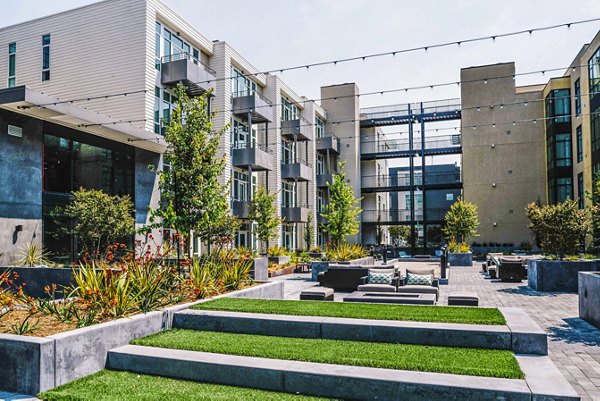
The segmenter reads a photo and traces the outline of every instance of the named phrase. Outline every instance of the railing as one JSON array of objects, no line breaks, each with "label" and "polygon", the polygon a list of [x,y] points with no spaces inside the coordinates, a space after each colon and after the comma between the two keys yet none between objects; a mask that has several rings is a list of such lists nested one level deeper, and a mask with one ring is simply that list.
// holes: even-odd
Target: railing
[{"label": "railing", "polygon": [[165,63],[182,60],[186,59],[192,61],[193,63],[198,65],[211,75],[216,76],[216,72],[211,68],[195,57],[187,52],[183,52],[179,53],[176,53],[172,55],[166,55],[161,58],[161,63]]},{"label": "railing", "polygon": [[[410,186],[410,174],[403,172],[398,172],[400,173],[389,175],[376,175],[362,176],[361,179],[362,188],[377,188],[400,187],[406,187]],[[460,171],[452,171],[454,172],[432,173],[426,173],[425,178],[425,185],[433,185],[456,184],[461,182],[461,178]],[[413,182],[413,186],[422,186],[423,184],[422,176],[419,171],[416,172],[420,175],[414,175]]]},{"label": "railing", "polygon": [[312,165],[305,160],[304,160],[300,158],[295,158],[297,159],[290,160],[286,160],[282,159],[281,164],[283,165],[290,164],[294,164],[298,163],[312,168]]},{"label": "railing", "polygon": [[273,105],[272,101],[256,91],[249,89],[245,89],[232,93],[232,98],[250,96],[254,95],[262,100],[270,106],[274,106]]},{"label": "railing", "polygon": [[[399,223],[407,223],[412,221],[419,222],[423,222],[423,209],[415,209],[415,218],[411,219],[411,213],[410,209],[386,209],[384,210],[363,210],[362,215],[362,222],[367,223],[378,223],[382,224]],[[426,209],[426,215],[427,221],[442,221],[447,213],[448,209]]]},{"label": "railing", "polygon": [[[409,141],[407,140],[386,140],[361,142],[361,153],[365,154],[372,153],[399,152],[410,150]],[[461,143],[461,134],[454,134],[452,135],[448,135],[426,138],[425,143],[425,150],[445,148],[460,147]],[[418,152],[421,148],[421,139],[416,137],[413,141],[413,150]]]},{"label": "railing", "polygon": [[232,150],[233,149],[239,149],[256,148],[268,153],[272,154],[273,152],[266,144],[262,144],[255,142],[250,143],[242,142],[236,142],[231,145]]},{"label": "railing", "polygon": [[360,119],[363,120],[388,118],[402,116],[418,115],[422,112],[424,114],[428,114],[448,112],[453,112],[461,109],[461,103],[460,98],[451,98],[442,100],[418,103],[401,104],[363,108],[360,109]]}]

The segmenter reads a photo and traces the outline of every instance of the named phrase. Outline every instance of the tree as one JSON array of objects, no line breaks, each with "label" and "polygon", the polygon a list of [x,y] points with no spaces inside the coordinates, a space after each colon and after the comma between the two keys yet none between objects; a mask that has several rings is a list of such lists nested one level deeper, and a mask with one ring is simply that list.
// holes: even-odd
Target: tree
[{"label": "tree", "polygon": [[217,131],[213,131],[212,117],[216,114],[208,112],[208,99],[211,95],[210,91],[200,96],[190,98],[181,84],[175,90],[175,103],[165,131],[165,140],[169,147],[164,156],[165,164],[170,167],[160,172],[161,206],[152,213],[153,226],[170,226],[188,239],[192,231],[207,244],[210,250],[211,242],[220,231],[224,220],[232,220],[227,199],[228,186],[218,182],[224,173],[225,159],[218,154],[221,138],[227,127]]},{"label": "tree", "polygon": [[108,246],[122,239],[135,233],[134,206],[129,196],[109,195],[99,190],[82,188],[72,193],[72,199],[65,209],[65,214],[74,220],[73,233],[77,239],[83,253],[93,254],[105,250]]},{"label": "tree", "polygon": [[393,226],[390,226],[388,229],[389,233],[392,238],[393,239],[397,240],[399,244],[406,242],[410,237],[410,227],[405,225],[397,225]]},{"label": "tree", "polygon": [[339,162],[339,173],[333,174],[332,182],[327,184],[329,189],[329,202],[324,208],[324,212],[320,215],[327,221],[323,226],[323,231],[329,234],[330,239],[334,244],[338,244],[344,241],[347,236],[353,235],[359,233],[359,223],[357,218],[363,210],[358,206],[361,198],[355,198],[353,187],[346,182],[344,170],[344,162]]},{"label": "tree", "polygon": [[263,187],[259,187],[256,192],[250,205],[249,218],[257,223],[256,233],[257,237],[261,243],[261,252],[265,252],[267,243],[272,239],[277,238],[278,234],[278,229],[283,220],[278,215],[275,204],[276,194],[269,193],[267,189]]},{"label": "tree", "polygon": [[313,223],[314,219],[314,217],[312,211],[308,213],[307,220],[304,231],[303,236],[307,249],[308,252],[312,249],[313,241],[315,234],[315,228]]},{"label": "tree", "polygon": [[445,226],[442,230],[450,240],[460,243],[464,242],[470,237],[475,236],[479,225],[477,206],[471,203],[463,201],[460,197],[456,202],[451,205],[450,209],[445,216]]},{"label": "tree", "polygon": [[592,192],[586,194],[588,199],[591,201],[592,208],[590,209],[591,213],[593,233],[593,247],[596,249],[600,248],[600,174],[596,174],[594,177]]},{"label": "tree", "polygon": [[571,200],[566,201],[551,205],[541,206],[535,203],[531,203],[527,206],[526,213],[530,221],[529,227],[540,244],[545,253],[556,256],[561,259],[568,255],[572,255],[577,253],[585,248],[585,238],[592,233],[592,212],[591,207],[580,209],[577,201]]}]

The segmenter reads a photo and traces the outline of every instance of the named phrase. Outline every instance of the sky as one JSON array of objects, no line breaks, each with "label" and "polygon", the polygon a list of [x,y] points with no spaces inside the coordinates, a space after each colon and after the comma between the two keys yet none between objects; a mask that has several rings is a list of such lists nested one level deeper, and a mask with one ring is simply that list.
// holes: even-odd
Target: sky
[{"label": "sky", "polygon": [[[600,0],[573,0],[569,2],[553,0],[423,0],[417,1],[393,0],[162,0],[209,38],[228,42],[260,70],[269,70],[309,63],[436,44],[600,17]],[[589,42],[600,29],[600,21],[587,24],[507,38],[404,54],[383,57],[283,73],[281,78],[299,94],[312,99],[319,99],[321,86],[355,81],[361,93],[457,81],[463,67],[515,61],[517,73],[569,66],[583,44]],[[94,2],[90,0],[63,0],[51,2],[39,0],[0,0],[0,27],[9,25]],[[361,107],[453,98],[460,96],[459,86],[446,87],[361,97]],[[517,77],[517,85],[544,83],[552,76],[562,76],[562,72]]]}]

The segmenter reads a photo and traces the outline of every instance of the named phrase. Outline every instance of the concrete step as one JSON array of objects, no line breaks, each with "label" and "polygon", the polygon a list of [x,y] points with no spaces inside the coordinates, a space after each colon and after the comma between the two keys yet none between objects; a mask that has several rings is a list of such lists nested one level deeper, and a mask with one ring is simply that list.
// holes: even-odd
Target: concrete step
[{"label": "concrete step", "polygon": [[389,342],[411,344],[512,350],[512,333],[508,326],[477,325],[376,320],[265,314],[195,310],[188,309],[174,314],[173,327],[176,328],[236,333],[307,338],[315,338],[378,342]]},{"label": "concrete step", "polygon": [[[446,400],[502,400],[506,401],[534,399],[530,388],[525,380],[504,379],[434,373],[303,362],[159,348],[128,345],[109,351],[107,367],[111,369],[190,380],[326,397],[368,401],[404,400],[413,401]],[[559,398],[564,401],[572,398]]]}]

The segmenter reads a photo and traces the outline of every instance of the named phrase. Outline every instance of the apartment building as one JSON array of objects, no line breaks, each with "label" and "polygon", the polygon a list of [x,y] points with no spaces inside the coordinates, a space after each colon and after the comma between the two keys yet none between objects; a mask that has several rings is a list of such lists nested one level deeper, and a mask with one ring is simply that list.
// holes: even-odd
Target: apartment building
[{"label": "apartment building", "polygon": [[524,210],[529,202],[553,203],[576,198],[582,207],[589,202],[585,192],[591,192],[593,177],[600,169],[600,50],[600,31],[590,43],[583,46],[563,76],[550,79],[544,84],[519,87],[515,85],[515,63],[505,63],[461,69],[461,84],[464,199],[479,205],[480,225],[478,242],[510,243],[518,247],[523,242],[533,242]]}]

